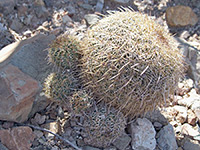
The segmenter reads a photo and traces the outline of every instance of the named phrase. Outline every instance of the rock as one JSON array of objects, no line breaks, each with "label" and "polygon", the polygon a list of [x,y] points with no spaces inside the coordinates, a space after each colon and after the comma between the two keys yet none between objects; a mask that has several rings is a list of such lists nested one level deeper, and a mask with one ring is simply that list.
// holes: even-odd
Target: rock
[{"label": "rock", "polygon": [[30,149],[31,143],[34,139],[35,137],[33,133],[31,128],[27,127],[15,127],[17,128],[13,128],[10,130],[0,130],[0,139],[2,143],[3,144],[10,150],[26,150]]},{"label": "rock", "polygon": [[[16,0],[0,0],[0,8],[3,8],[4,11],[2,12],[7,15],[8,14],[13,11],[14,7],[16,3]],[[0,13],[2,11],[1,9]]]},{"label": "rock", "polygon": [[198,22],[198,18],[197,16],[190,7],[186,6],[178,5],[180,6],[176,6],[167,8],[166,13],[166,20],[168,25],[173,27],[184,26],[190,25],[194,25]]},{"label": "rock", "polygon": [[62,19],[64,24],[71,22],[72,22],[72,20],[67,14],[65,15],[64,15]]},{"label": "rock", "polygon": [[174,131],[172,125],[168,124],[169,125],[165,126],[158,132],[157,137],[157,143],[159,148],[163,150],[176,150],[178,147],[178,145],[177,145],[175,136]]},{"label": "rock", "polygon": [[38,130],[34,130],[34,132],[33,132],[35,136],[35,137],[40,138],[43,136],[43,132]]},{"label": "rock", "polygon": [[187,117],[187,108],[183,106],[179,106],[177,105],[173,107],[176,112],[177,110],[177,113],[176,120],[180,122],[180,123],[184,123],[186,121]]},{"label": "rock", "polygon": [[0,150],[8,150],[4,145],[0,142]]},{"label": "rock", "polygon": [[96,24],[100,19],[100,17],[98,15],[94,14],[88,14],[84,16],[84,17],[86,21],[89,25]]},{"label": "rock", "polygon": [[158,122],[154,122],[154,124],[153,124],[155,129],[158,130],[160,130],[162,128],[162,124]]},{"label": "rock", "polygon": [[38,82],[22,72],[16,67],[12,65],[7,65],[7,66],[3,68],[0,72],[0,100],[1,98],[0,105],[0,120],[4,120],[18,122],[23,122],[27,120],[33,104],[35,94],[37,93],[39,89]]},{"label": "rock", "polygon": [[193,137],[199,135],[199,132],[197,130],[193,129],[193,127],[187,123],[186,123],[182,125],[181,132],[182,134],[192,136]]},{"label": "rock", "polygon": [[99,150],[101,149],[89,146],[85,146],[84,145],[83,150]]},{"label": "rock", "polygon": [[97,12],[101,12],[103,8],[104,4],[104,0],[98,0],[97,2],[95,11]]},{"label": "rock", "polygon": [[191,106],[191,110],[196,111],[194,110],[200,109],[200,99],[195,99],[197,100],[194,100],[193,104]]},{"label": "rock", "polygon": [[153,112],[149,112],[145,115],[145,119],[146,118],[152,122],[155,123],[153,122],[158,122],[162,124],[163,125],[167,125],[168,124],[168,120],[163,116],[159,110],[154,110]]},{"label": "rock", "polygon": [[113,0],[114,2],[121,3],[125,4],[129,2],[129,0]]},{"label": "rock", "polygon": [[197,109],[194,111],[196,116],[197,116],[197,117],[200,122],[200,109]]},{"label": "rock", "polygon": [[83,3],[84,4],[79,4],[79,6],[87,10],[93,10],[93,6],[89,4]]},{"label": "rock", "polygon": [[71,17],[76,13],[76,9],[71,5],[70,5],[66,7],[66,9],[68,13],[69,16]]},{"label": "rock", "polygon": [[19,32],[19,29],[20,31],[23,27],[23,24],[21,23],[19,19],[15,18],[12,22],[10,26],[11,29],[17,32]]},{"label": "rock", "polygon": [[35,0],[34,3],[34,5],[39,6],[45,6],[45,4],[43,0]]},{"label": "rock", "polygon": [[156,140],[155,138],[156,132],[152,124],[148,119],[144,118],[143,119],[139,118],[136,121],[136,122],[131,123],[131,127],[130,130],[132,139],[131,146],[132,144],[132,149],[137,150],[137,149],[154,150],[156,146]]},{"label": "rock", "polygon": [[38,113],[36,113],[35,117],[31,119],[31,123],[33,124],[40,125],[44,123],[46,119],[46,117],[44,114],[43,116]]},{"label": "rock", "polygon": [[199,150],[200,148],[200,144],[197,143],[199,142],[195,142],[191,140],[186,140],[183,145],[183,149],[186,150]]},{"label": "rock", "polygon": [[117,148],[112,146],[108,147],[103,149],[104,150],[117,150]]},{"label": "rock", "polygon": [[[57,133],[59,132],[59,123],[55,121],[56,122],[54,122],[47,123],[41,126],[46,129],[47,129],[56,134]],[[45,134],[46,138],[51,138],[55,136],[51,134],[46,132]]]},{"label": "rock", "polygon": [[127,146],[128,146],[131,141],[131,139],[128,135],[124,133],[123,135],[122,135],[118,138],[112,143],[116,148],[121,150],[125,150]]},{"label": "rock", "polygon": [[42,86],[46,77],[52,72],[52,66],[48,64],[47,58],[48,52],[44,49],[47,49],[50,43],[55,39],[54,35],[45,36],[45,35],[40,34],[38,35],[33,37],[29,39],[18,42],[16,42],[5,47],[0,51],[0,68],[4,67],[5,66],[9,63],[13,64],[13,65],[18,67],[21,71],[27,74],[36,80],[39,81],[40,89],[40,90],[36,96],[34,101],[33,106],[31,113],[31,115],[43,109],[47,106],[49,102],[46,97],[45,98],[43,94],[41,94],[43,88]]},{"label": "rock", "polygon": [[196,116],[190,108],[187,113],[188,115],[187,119],[187,123],[193,126],[196,124],[197,118]]},{"label": "rock", "polygon": [[4,129],[12,128],[14,126],[14,122],[4,122],[2,126]]}]

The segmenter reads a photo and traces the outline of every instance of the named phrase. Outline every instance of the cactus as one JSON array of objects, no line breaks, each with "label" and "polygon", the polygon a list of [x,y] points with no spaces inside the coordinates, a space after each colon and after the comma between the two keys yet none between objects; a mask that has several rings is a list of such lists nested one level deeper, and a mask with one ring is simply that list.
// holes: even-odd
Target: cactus
[{"label": "cactus", "polygon": [[126,121],[122,113],[121,113],[113,108],[109,108],[104,105],[99,105],[98,104],[97,109],[90,110],[92,111],[87,112],[87,117],[84,122],[85,130],[85,134],[84,132],[85,137],[84,138],[84,142],[89,145],[97,147],[106,147],[110,145],[113,141],[123,133],[125,132],[124,129],[125,129]]},{"label": "cactus", "polygon": [[75,36],[67,35],[63,35],[61,36],[60,36],[51,44],[49,50],[48,48],[48,52],[49,62],[50,62],[56,66],[61,69],[69,69],[73,70],[76,66],[77,62],[79,58],[79,54],[78,54],[80,46],[80,42]]},{"label": "cactus", "polygon": [[120,110],[127,116],[136,117],[154,109],[158,105],[163,104],[170,94],[173,94],[180,76],[182,76],[184,69],[183,58],[178,49],[177,49],[172,36],[161,26],[147,16],[126,8],[124,10],[112,12],[107,16],[102,19],[95,25],[90,28],[83,39],[85,49],[82,50],[83,56],[81,60],[82,64],[81,68],[82,74],[81,78],[86,88],[92,91],[98,99],[110,104],[119,110]]},{"label": "cactus", "polygon": [[73,92],[76,88],[77,86],[76,81],[70,74],[52,73],[45,79],[44,86],[44,90],[45,96],[49,98],[49,99],[56,100],[56,101],[59,100],[65,101],[69,95],[70,96],[71,96]]},{"label": "cactus", "polygon": [[77,90],[79,91],[75,91],[72,96],[70,102],[72,106],[73,111],[77,114],[81,113],[92,106],[93,101],[92,97],[87,94],[86,91],[82,90]]}]

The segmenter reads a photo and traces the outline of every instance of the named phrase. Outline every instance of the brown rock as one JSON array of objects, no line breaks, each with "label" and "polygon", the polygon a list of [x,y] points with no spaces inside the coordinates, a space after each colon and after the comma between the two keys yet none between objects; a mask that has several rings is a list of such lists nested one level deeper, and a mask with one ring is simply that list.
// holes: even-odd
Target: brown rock
[{"label": "brown rock", "polygon": [[194,25],[198,22],[198,18],[196,14],[194,13],[190,7],[186,6],[178,5],[180,6],[176,6],[167,8],[166,13],[166,20],[168,25],[174,27],[181,26]]},{"label": "brown rock", "polygon": [[38,90],[38,84],[35,80],[21,72],[18,68],[12,65],[8,65],[2,69],[0,73],[0,120],[4,120],[18,122],[23,122],[27,120],[28,118],[28,114],[30,113],[34,99],[33,97],[36,93]]},{"label": "brown rock", "polygon": [[35,138],[31,128],[27,127],[17,127],[10,130],[0,130],[0,139],[2,144],[6,146],[9,150],[29,150],[31,145],[31,143],[34,139]]},{"label": "brown rock", "polygon": [[188,116],[187,121],[190,125],[194,126],[196,124],[197,118],[196,116],[190,108],[187,113],[188,113]]}]

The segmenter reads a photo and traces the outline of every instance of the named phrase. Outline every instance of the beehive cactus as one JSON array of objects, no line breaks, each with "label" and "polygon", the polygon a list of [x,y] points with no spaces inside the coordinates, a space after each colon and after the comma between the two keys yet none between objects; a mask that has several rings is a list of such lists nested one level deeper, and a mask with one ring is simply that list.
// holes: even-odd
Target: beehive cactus
[{"label": "beehive cactus", "polygon": [[126,121],[122,113],[121,113],[113,108],[109,108],[104,105],[99,105],[96,110],[95,108],[87,113],[87,117],[84,122],[85,131],[86,133],[84,138],[84,142],[89,145],[97,147],[106,147],[110,145],[113,141],[123,133],[124,133],[125,125],[126,125]]},{"label": "beehive cactus", "polygon": [[173,94],[180,76],[182,75],[184,68],[182,57],[174,42],[173,37],[162,27],[156,23],[147,16],[129,9],[125,9],[125,10],[113,12],[101,20],[95,25],[88,30],[84,39],[85,47],[83,51],[82,66],[82,79],[86,88],[92,91],[97,98],[110,104],[120,110],[122,110],[125,115],[129,115],[133,117],[143,114],[153,109],[158,105],[163,103],[167,99],[170,94]]},{"label": "beehive cactus", "polygon": [[80,42],[75,36],[69,35],[63,35],[61,36],[60,36],[51,44],[49,50],[48,48],[48,52],[49,62],[50,62],[61,69],[71,69],[73,70],[76,65],[79,58],[79,54]]},{"label": "beehive cactus", "polygon": [[73,92],[76,88],[77,86],[77,82],[70,74],[52,73],[45,79],[44,86],[44,92],[45,96],[53,100],[61,100],[65,101],[69,95],[70,96],[71,96]]},{"label": "beehive cactus", "polygon": [[79,91],[75,91],[72,96],[70,100],[70,102],[72,106],[73,111],[78,114],[82,112],[91,107],[93,102],[93,98],[89,95],[85,92],[87,91],[81,90],[77,90]]}]

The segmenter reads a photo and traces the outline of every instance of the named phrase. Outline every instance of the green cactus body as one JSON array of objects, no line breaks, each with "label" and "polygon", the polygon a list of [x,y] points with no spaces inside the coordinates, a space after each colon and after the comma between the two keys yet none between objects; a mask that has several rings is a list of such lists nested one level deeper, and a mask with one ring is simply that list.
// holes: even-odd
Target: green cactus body
[{"label": "green cactus body", "polygon": [[79,58],[79,54],[78,53],[80,46],[79,41],[76,37],[69,35],[63,35],[59,37],[53,42],[48,50],[48,52],[49,62],[50,62],[61,69],[71,69],[73,70],[76,66],[77,62]]},{"label": "green cactus body", "polygon": [[129,9],[126,9],[122,11],[117,11],[112,13],[101,20],[95,25],[88,30],[84,39],[85,47],[82,52],[83,53],[82,64],[82,79],[86,88],[92,91],[97,98],[110,104],[120,110],[126,115],[129,115],[133,117],[143,114],[150,110],[153,110],[158,104],[162,104],[168,97],[171,94],[173,94],[177,83],[184,70],[183,58],[179,51],[175,46],[173,38],[164,28],[157,24],[147,16]]},{"label": "green cactus body", "polygon": [[69,95],[70,96],[71,96],[73,92],[76,87],[76,82],[72,77],[71,75],[67,74],[55,73],[51,73],[46,79],[44,85],[44,90],[45,96],[53,100],[61,100],[65,101]]},{"label": "green cactus body", "polygon": [[92,146],[99,147],[106,147],[110,145],[113,141],[123,133],[125,132],[124,129],[125,129],[126,121],[122,113],[121,113],[113,108],[109,108],[101,105],[100,107],[99,105],[97,110],[91,110],[91,111],[87,113],[87,118],[84,123],[86,135],[88,135],[84,138],[84,142]]}]

